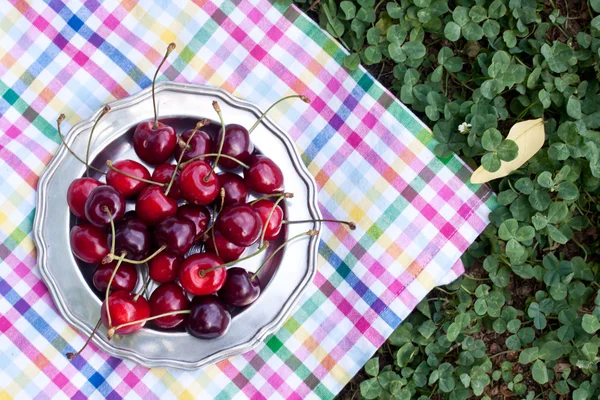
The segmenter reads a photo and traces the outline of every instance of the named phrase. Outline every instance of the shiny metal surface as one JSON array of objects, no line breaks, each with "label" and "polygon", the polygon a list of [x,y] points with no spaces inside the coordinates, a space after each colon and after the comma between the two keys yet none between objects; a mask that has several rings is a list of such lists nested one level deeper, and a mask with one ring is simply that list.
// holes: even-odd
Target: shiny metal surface
[{"label": "shiny metal surface", "polygon": [[[169,332],[146,328],[133,335],[117,337],[108,342],[104,326],[94,338],[93,342],[110,355],[135,361],[146,367],[171,367],[191,370],[248,351],[281,326],[315,275],[319,236],[300,239],[287,245],[281,256],[275,257],[260,277],[263,291],[256,303],[235,314],[228,333],[220,338],[212,340],[199,340],[183,332]],[[37,208],[33,228],[34,239],[37,247],[40,272],[62,316],[81,333],[89,335],[99,318],[101,299],[89,283],[94,266],[78,263],[70,251],[69,231],[74,222],[66,202],[66,193],[70,182],[85,173],[85,168],[62,145],[38,181]],[[157,105],[161,120],[171,118],[178,131],[191,128],[201,118],[217,119],[211,104],[215,99],[220,103],[226,123],[236,123],[250,127],[261,113],[256,106],[236,98],[221,89],[178,83],[160,83],[156,85]],[[277,163],[284,173],[286,191],[294,193],[294,198],[287,200],[286,218],[293,220],[320,218],[316,195],[316,184],[301,160],[291,139],[266,117],[252,134],[252,139],[258,149]],[[151,93],[149,88],[131,97],[110,103],[112,110],[98,123],[92,144],[91,157],[95,166],[102,167],[107,157],[114,160],[129,158],[139,161],[130,143],[133,130],[139,122],[153,118]],[[74,126],[67,135],[66,141],[77,154],[84,155],[91,127],[100,110],[90,118]],[[287,225],[280,241],[310,229],[320,229],[320,223]],[[239,264],[253,272],[267,255]],[[255,248],[247,250],[245,254],[253,252]],[[277,247],[274,242],[270,249]]]}]

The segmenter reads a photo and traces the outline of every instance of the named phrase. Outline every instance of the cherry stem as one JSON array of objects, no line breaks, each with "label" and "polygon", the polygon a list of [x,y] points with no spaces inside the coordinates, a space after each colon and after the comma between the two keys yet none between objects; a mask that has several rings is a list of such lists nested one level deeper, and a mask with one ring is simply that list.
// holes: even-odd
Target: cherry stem
[{"label": "cherry stem", "polygon": [[173,173],[170,181],[165,192],[165,196],[167,196],[175,180],[178,169],[182,161],[182,159],[185,153],[189,148],[190,143],[193,138],[199,129],[206,125],[210,123],[207,119],[199,121],[196,125],[192,133],[186,142],[184,142],[184,146],[182,147],[182,151],[178,159],[176,168]]},{"label": "cherry stem", "polygon": [[355,222],[330,219],[315,219],[313,220],[303,220],[285,221],[287,220],[282,221],[282,224],[293,224],[302,223],[321,222],[329,222],[342,224],[347,225],[350,230],[356,230],[356,226]]},{"label": "cherry stem", "polygon": [[[109,328],[112,324],[111,317],[109,307],[109,296],[110,290],[112,283],[121,264],[123,260],[119,260],[116,265],[114,270],[113,271],[109,280],[109,282],[106,289],[105,298],[106,310]],[[124,251],[121,253],[123,255],[127,253]]]},{"label": "cherry stem", "polygon": [[299,98],[306,103],[310,103],[310,99],[307,97],[303,95],[291,95],[282,98],[271,105],[259,118],[249,130],[249,134],[253,132],[253,131],[270,111],[273,108],[278,104],[286,100],[295,98]]},{"label": "cherry stem", "polygon": [[204,182],[208,182],[208,180],[213,173],[220,159],[223,147],[226,130],[225,124],[219,104],[215,101],[212,102],[213,107],[217,114],[221,123],[222,129],[222,133],[218,151],[216,158],[210,171],[204,178]]},{"label": "cherry stem", "polygon": [[261,245],[264,241],[264,238],[269,225],[270,219],[273,215],[275,210],[278,206],[278,204],[285,198],[282,193],[273,204],[273,205],[269,213],[264,226],[261,234],[260,241]]},{"label": "cherry stem", "polygon": [[57,122],[57,130],[62,143],[65,147],[74,157],[88,168],[93,170],[101,174],[106,174],[106,172],[102,171],[99,169],[93,166],[86,164],[86,162],[77,155],[67,144],[63,135],[62,134],[61,129],[61,125],[62,121],[66,118],[65,115],[66,114],[62,114],[58,117]]},{"label": "cherry stem", "polygon": [[97,323],[91,334],[86,341],[80,350],[75,353],[66,353],[66,357],[70,360],[72,360],[76,357],[81,354],[81,353],[87,346],[90,342],[94,335],[95,335],[101,324],[101,318],[100,318]]},{"label": "cherry stem", "polygon": [[256,252],[249,255],[245,257],[226,263],[205,270],[201,270],[197,273],[201,278],[205,277],[208,273],[212,272],[218,269],[225,268],[228,266],[239,263],[239,262],[244,261],[258,255],[268,248],[270,242],[264,242],[260,248]]},{"label": "cherry stem", "polygon": [[[233,157],[229,156],[225,154],[211,153],[207,153],[209,154],[205,154],[197,156],[185,162],[181,163],[180,167],[178,168],[182,169],[183,168],[190,163],[199,159],[206,157],[222,157],[236,162],[241,166],[246,169],[250,168],[249,167],[248,165],[244,163]],[[210,177],[210,173],[205,176]]]},{"label": "cherry stem", "polygon": [[104,206],[103,209],[109,216],[109,218],[111,229],[112,236],[111,239],[111,247],[110,254],[114,254],[115,250],[116,243],[115,226],[112,214],[107,206]]},{"label": "cherry stem", "polygon": [[269,256],[253,274],[250,278],[251,281],[256,278],[261,270],[268,264],[270,260],[290,242],[299,238],[306,236],[315,236],[320,232],[317,230],[309,230],[309,231],[298,234],[287,240],[272,252]]},{"label": "cherry stem", "polygon": [[140,296],[144,296],[148,286],[151,280],[149,276],[148,276],[145,281],[142,287],[138,293],[134,296],[133,301],[136,302]]},{"label": "cherry stem", "polygon": [[103,109],[94,123],[91,130],[88,141],[86,153],[85,164],[87,166],[86,171],[86,177],[89,177],[89,157],[91,146],[94,131],[96,127],[99,122],[111,109],[110,105],[106,105]]},{"label": "cherry stem", "polygon": [[157,255],[167,248],[167,246],[163,245],[156,251],[145,259],[138,261],[134,260],[130,260],[120,256],[108,255],[110,261],[107,261],[107,257],[102,261],[103,265],[105,263],[110,262],[113,260],[119,260],[124,261],[131,264],[137,264],[135,265],[143,264],[149,261],[155,257]]},{"label": "cherry stem", "polygon": [[156,319],[175,315],[190,314],[192,310],[177,310],[179,311],[174,311],[166,313],[161,314],[140,320],[132,321],[110,328],[107,333],[108,339],[111,340],[117,330],[129,326],[141,323],[145,323]]},{"label": "cherry stem", "polygon": [[166,60],[169,55],[176,47],[175,43],[170,43],[168,46],[164,56],[155,73],[152,82],[152,95],[154,114],[154,129],[158,129],[158,117],[156,104],[155,97],[155,83],[158,74],[162,66]]},{"label": "cherry stem", "polygon": [[105,164],[109,167],[108,168],[120,174],[132,179],[146,183],[155,185],[160,186],[165,186],[165,184],[135,176],[121,170],[114,166],[112,160],[107,160]]},{"label": "cherry stem", "polygon": [[285,198],[293,198],[295,194],[286,192],[284,193],[277,193],[265,195],[261,197],[256,199],[249,203],[251,205],[253,205],[259,201],[262,200],[268,199],[274,197],[278,197],[282,196]]}]

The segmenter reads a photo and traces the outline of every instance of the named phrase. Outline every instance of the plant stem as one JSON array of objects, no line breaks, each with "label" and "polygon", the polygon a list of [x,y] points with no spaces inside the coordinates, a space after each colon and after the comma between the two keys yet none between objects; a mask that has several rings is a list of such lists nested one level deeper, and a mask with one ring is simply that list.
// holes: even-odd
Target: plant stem
[{"label": "plant stem", "polygon": [[273,204],[273,205],[269,213],[261,233],[260,240],[259,242],[261,246],[264,242],[264,238],[267,230],[269,226],[270,218],[272,217],[275,210],[278,206],[279,203],[285,198],[282,194]]},{"label": "plant stem", "polygon": [[205,277],[208,273],[212,272],[218,269],[225,268],[228,266],[235,264],[253,257],[263,252],[269,246],[269,242],[265,242],[262,245],[256,252],[242,258],[223,264],[204,270],[200,270],[198,274],[201,278]]},{"label": "plant stem", "polygon": [[192,133],[185,144],[180,155],[178,159],[177,164],[170,181],[165,191],[165,197],[169,194],[171,188],[175,180],[178,169],[182,161],[183,156],[188,149],[191,141],[199,129],[206,125],[208,125],[209,121],[205,119],[198,122],[195,127]]},{"label": "plant stem", "polygon": [[[112,283],[121,264],[123,260],[119,260],[116,265],[115,268],[112,273],[107,286],[105,293],[105,303],[106,311],[108,322],[108,327],[110,328],[112,324],[109,308],[109,298],[110,290]],[[126,253],[125,251],[120,254],[125,255]]]},{"label": "plant stem", "polygon": [[140,320],[132,321],[110,328],[107,333],[109,340],[114,336],[116,330],[143,322],[145,323],[159,318],[176,315],[186,314],[190,314],[192,310],[178,310],[180,311],[175,311],[161,314],[144,319]]},{"label": "plant stem", "polygon": [[249,167],[248,165],[244,163],[233,157],[223,154],[211,153],[207,153],[209,154],[205,154],[197,156],[185,162],[181,163],[180,167],[178,168],[182,169],[190,163],[199,159],[201,159],[207,157],[215,157],[219,156],[236,162],[241,166],[246,169],[250,168]]},{"label": "plant stem", "polygon": [[96,127],[99,122],[111,109],[109,105],[106,105],[94,123],[91,130],[88,141],[86,153],[85,165],[87,166],[86,171],[86,177],[89,177],[89,168],[90,170],[89,161],[89,156],[93,134]]},{"label": "plant stem", "polygon": [[94,328],[90,336],[89,336],[84,344],[80,350],[75,353],[70,353],[70,352],[66,354],[66,357],[70,360],[74,359],[76,357],[81,354],[81,353],[87,346],[93,337],[95,335],[101,324],[101,318],[100,318]]},{"label": "plant stem", "polygon": [[155,84],[159,71],[169,55],[176,47],[175,43],[170,43],[167,48],[166,52],[155,73],[152,82],[152,96],[154,115],[154,129],[158,129],[158,117],[156,104],[155,97]]},{"label": "plant stem", "polygon": [[208,182],[208,180],[214,171],[214,170],[218,164],[219,160],[222,155],[222,151],[224,143],[226,132],[226,126],[222,114],[219,104],[215,101],[213,101],[212,105],[218,116],[221,123],[221,129],[222,131],[221,138],[216,158],[213,164],[209,173],[203,178],[204,182]]},{"label": "plant stem", "polygon": [[293,220],[295,221],[286,220],[282,221],[282,224],[294,224],[301,223],[322,222],[326,222],[337,223],[347,225],[350,230],[354,230],[356,229],[356,225],[354,222],[331,219],[317,219],[313,220]]},{"label": "plant stem", "polygon": [[260,123],[264,118],[275,106],[284,101],[290,99],[295,98],[299,98],[306,103],[310,103],[310,99],[307,97],[303,95],[291,95],[282,98],[271,105],[259,118],[249,130],[250,135],[253,131]]},{"label": "plant stem", "polygon": [[[110,258],[117,260],[119,260],[127,262],[131,264],[137,264],[135,265],[143,264],[149,261],[164,250],[165,250],[167,246],[163,245],[157,250],[152,254],[145,259],[139,261],[126,259],[126,258],[118,256],[113,256]],[[102,261],[104,264],[106,259]]]},{"label": "plant stem", "polygon": [[114,254],[115,250],[116,243],[115,226],[112,214],[107,206],[104,206],[103,209],[109,216],[112,237],[111,238],[111,247],[110,254]]},{"label": "plant stem", "polygon": [[107,160],[106,163],[107,167],[112,170],[129,178],[140,181],[146,183],[164,187],[166,185],[163,183],[161,183],[150,180],[135,176],[121,170],[114,166],[112,160]]},{"label": "plant stem", "polygon": [[253,205],[259,201],[275,197],[283,196],[287,198],[292,198],[294,197],[293,193],[290,193],[286,192],[284,193],[275,193],[262,196],[254,200],[249,203],[251,205]]},{"label": "plant stem", "polygon": [[99,169],[90,165],[86,164],[86,162],[77,155],[67,144],[63,135],[62,134],[61,129],[61,125],[62,121],[66,118],[64,114],[61,114],[57,120],[57,129],[60,139],[62,143],[69,152],[79,161],[83,164],[86,165],[86,168],[91,169],[101,174],[106,174],[106,172],[102,171]]}]

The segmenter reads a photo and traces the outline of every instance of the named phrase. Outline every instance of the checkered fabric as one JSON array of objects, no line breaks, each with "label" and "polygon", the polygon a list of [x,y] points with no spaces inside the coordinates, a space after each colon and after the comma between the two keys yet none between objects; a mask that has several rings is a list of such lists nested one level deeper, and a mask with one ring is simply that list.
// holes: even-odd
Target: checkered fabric
[{"label": "checkered fabric", "polygon": [[[0,6],[0,398],[161,398],[333,398],[435,284],[462,273],[459,257],[486,226],[489,212],[497,205],[488,188],[468,183],[471,172],[457,157],[439,159],[431,152],[436,143],[426,127],[363,69],[350,73],[341,66],[345,54],[342,48],[299,10],[275,5],[265,0],[125,1],[89,1],[84,4],[54,0],[13,0]],[[355,220],[359,228],[354,232],[330,223],[323,228],[316,278],[285,325],[253,351],[194,372],[147,368],[106,355],[93,345],[72,363],[63,355],[80,347],[85,339],[60,318],[36,266],[36,252],[30,235],[35,209],[37,180],[59,145],[55,119],[64,112],[72,125],[107,102],[134,94],[147,86],[168,42],[178,44],[160,79],[218,86],[263,108],[284,95],[301,92],[313,100],[311,104],[288,102],[277,107],[270,115],[293,139],[319,187],[318,198],[323,217]]]}]

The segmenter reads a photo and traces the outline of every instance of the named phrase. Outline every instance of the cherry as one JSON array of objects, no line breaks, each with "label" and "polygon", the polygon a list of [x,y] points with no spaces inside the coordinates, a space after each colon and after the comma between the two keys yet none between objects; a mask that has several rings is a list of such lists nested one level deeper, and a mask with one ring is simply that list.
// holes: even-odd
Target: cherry
[{"label": "cherry", "polygon": [[264,234],[263,240],[273,240],[278,236],[281,230],[283,218],[283,211],[280,206],[266,199],[261,199],[252,204],[253,209],[257,212],[261,219],[263,224]]},{"label": "cherry", "polygon": [[104,227],[110,224],[111,218],[116,221],[123,217],[125,210],[125,200],[121,192],[111,186],[103,185],[92,190],[87,200],[86,199],[85,209],[86,219],[91,223],[99,227]]},{"label": "cherry", "polygon": [[216,174],[208,174],[212,171],[209,163],[201,160],[195,160],[185,166],[180,174],[179,181],[179,187],[183,198],[189,202],[198,205],[208,205],[216,199],[219,193],[219,183]]},{"label": "cherry", "polygon": [[67,203],[72,213],[78,218],[85,219],[85,205],[86,201],[93,189],[94,189],[104,184],[95,179],[86,177],[82,178],[78,178],[72,181],[67,191]]},{"label": "cherry", "polygon": [[[150,233],[148,228],[142,220],[133,214],[133,215],[128,212],[124,218],[115,224],[115,249],[114,253],[118,254],[125,250],[128,259],[138,261],[143,259],[147,256],[151,246]],[[112,243],[112,234],[108,235],[107,243]]]},{"label": "cherry", "polygon": [[[149,184],[142,180],[149,180],[151,176],[147,168],[138,162],[131,160],[121,160],[114,163],[108,164],[110,169],[106,176],[106,180],[107,184],[117,189],[127,198],[133,198],[143,190]],[[139,179],[135,179],[131,177],[141,178]]]},{"label": "cherry", "polygon": [[156,107],[155,90],[155,82],[159,71],[168,56],[175,48],[175,43],[170,43],[164,56],[155,73],[152,83],[152,96],[154,112],[154,120],[140,123],[136,128],[133,137],[133,144],[136,154],[144,161],[153,165],[165,163],[172,155],[177,143],[176,131],[173,128],[158,121],[158,116]]},{"label": "cherry", "polygon": [[263,226],[262,221],[260,217],[253,207],[247,204],[239,204],[231,206],[225,207],[219,215],[216,222],[216,227],[223,235],[226,239],[239,246],[250,246],[256,242],[260,237]]},{"label": "cherry", "polygon": [[[218,255],[224,262],[229,262],[234,261],[239,259],[244,252],[246,248],[245,246],[238,246],[229,241],[217,230],[213,230],[205,242],[205,245],[208,252],[214,253]],[[213,240],[213,233],[214,235],[214,243]]]},{"label": "cherry", "polygon": [[[236,124],[228,124],[225,128],[225,135],[222,139],[223,129],[220,129],[216,139],[216,143],[220,143],[223,140],[222,154],[232,157],[244,163],[247,161],[254,150],[254,145],[250,139],[248,131],[243,126]],[[221,158],[218,163],[218,165],[225,169],[233,169],[238,167],[238,163],[232,160],[225,158]]]},{"label": "cherry", "polygon": [[200,339],[212,339],[224,335],[227,331],[231,321],[231,315],[222,301],[215,296],[198,296],[193,299],[191,305],[191,312],[187,320],[186,329],[189,334]]},{"label": "cherry", "polygon": [[141,192],[136,201],[136,212],[140,219],[150,226],[152,226],[165,219],[176,214],[177,210],[177,204],[176,200],[165,195],[161,188],[155,185],[150,185]]},{"label": "cherry", "polygon": [[95,264],[101,262],[104,257],[109,254],[110,250],[107,244],[107,236],[104,229],[88,224],[80,224],[72,227],[70,233],[70,245],[75,256],[84,262]]},{"label": "cherry", "polygon": [[244,176],[245,182],[250,189],[256,192],[266,194],[271,194],[281,192],[283,191],[284,181],[283,174],[280,168],[276,165],[274,161],[267,157],[262,155],[253,155],[248,162],[249,168],[244,170]]},{"label": "cherry", "polygon": [[186,204],[181,206],[180,206],[177,212],[177,216],[189,219],[194,223],[195,227],[195,237],[194,241],[196,242],[200,240],[206,231],[209,223],[211,219],[211,215],[208,209],[204,206],[199,206],[191,204]]},{"label": "cherry", "polygon": [[109,330],[109,339],[112,338],[111,330],[120,325],[136,321],[141,322],[115,329],[112,333],[123,334],[131,334],[140,330],[145,324],[144,320],[150,316],[150,308],[148,303],[144,297],[138,296],[125,291],[116,291],[111,293],[101,306],[101,316],[102,322]]},{"label": "cherry", "polygon": [[[111,284],[111,290],[122,290],[128,292],[133,291],[137,283],[138,279],[137,270],[134,265],[126,263],[121,263],[121,264],[115,275]],[[96,269],[93,275],[93,284],[96,289],[100,291],[104,291],[107,289],[110,279],[117,264],[117,262],[112,262],[108,264],[100,264]]]},{"label": "cherry", "polygon": [[232,205],[241,203],[245,203],[247,198],[248,192],[248,188],[245,183],[243,178],[236,174],[228,172],[224,172],[217,175],[219,182],[220,187],[224,189],[225,191],[224,205]]},{"label": "cherry", "polygon": [[[158,183],[161,183],[165,185],[168,185],[172,178],[173,174],[177,168],[174,164],[163,164],[156,166],[152,174],[152,180]],[[181,196],[178,183],[179,171],[177,171],[175,180],[172,185],[168,194],[168,197],[175,199],[179,199]]]},{"label": "cherry", "polygon": [[242,268],[238,267],[235,267],[228,269],[226,281],[218,293],[219,297],[226,303],[232,306],[242,307],[253,303],[259,296],[261,292],[260,283],[258,277],[249,272]]},{"label": "cherry", "polygon": [[177,279],[181,263],[184,262],[182,258],[166,251],[157,255],[148,262],[149,274],[151,279],[158,283],[163,283],[175,281]]},{"label": "cherry", "polygon": [[201,271],[216,267],[223,264],[223,260],[214,254],[206,253],[199,253],[189,256],[181,265],[179,275],[179,281],[182,287],[188,292],[194,295],[204,295],[216,293],[222,286],[226,278],[227,273],[225,268],[218,268],[202,275]]},{"label": "cherry", "polygon": [[[149,302],[152,317],[162,314],[170,313],[174,311],[180,311],[190,309],[190,302],[183,290],[177,283],[163,283],[155,289],[150,297]],[[153,321],[159,328],[173,328],[179,325],[185,320],[185,316],[180,314],[157,318]]]},{"label": "cherry", "polygon": [[[175,155],[176,159],[181,158],[184,162],[196,157],[213,152],[213,142],[209,134],[204,131],[193,129],[191,129],[184,132],[180,137],[179,144],[175,149]],[[190,142],[185,152],[183,151],[188,141]]]},{"label": "cherry", "polygon": [[155,227],[154,234],[155,243],[160,247],[165,246],[168,251],[176,255],[181,256],[185,255],[190,249],[194,241],[196,233],[196,228],[194,223],[189,219],[179,216],[174,216],[166,218]]}]

